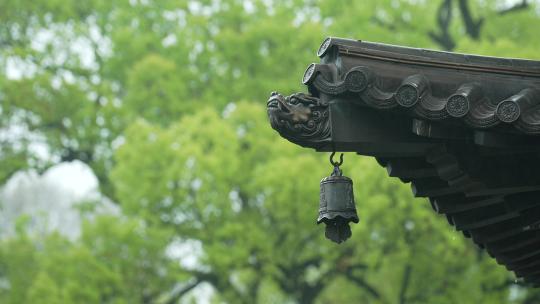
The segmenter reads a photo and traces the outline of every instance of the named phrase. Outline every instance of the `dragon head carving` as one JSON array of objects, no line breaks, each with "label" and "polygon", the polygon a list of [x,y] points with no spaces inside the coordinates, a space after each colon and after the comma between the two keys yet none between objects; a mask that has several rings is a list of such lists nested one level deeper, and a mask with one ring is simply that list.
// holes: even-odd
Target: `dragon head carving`
[{"label": "dragon head carving", "polygon": [[284,137],[293,142],[305,146],[315,146],[319,143],[328,141],[330,137],[330,129],[328,115],[328,104],[322,104],[318,98],[302,93],[298,93],[285,97],[274,91],[266,104],[271,126]]}]

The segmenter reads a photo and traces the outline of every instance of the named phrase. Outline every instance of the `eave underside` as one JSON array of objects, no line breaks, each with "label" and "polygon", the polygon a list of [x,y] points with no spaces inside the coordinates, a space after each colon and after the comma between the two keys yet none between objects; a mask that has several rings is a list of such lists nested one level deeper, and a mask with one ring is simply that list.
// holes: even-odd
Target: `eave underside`
[{"label": "eave underside", "polygon": [[446,217],[449,224],[484,250],[500,264],[535,286],[540,286],[540,145],[515,136],[507,137],[485,132],[472,132],[467,136],[457,137],[438,124],[362,107],[338,101],[329,105],[332,135],[328,141],[315,147],[319,151],[347,151],[375,157],[379,164],[386,168],[389,175],[411,185],[414,196],[428,198],[434,211]]},{"label": "eave underside", "polygon": [[423,155],[412,157],[377,157],[378,162],[387,169],[389,175],[411,183],[413,194],[418,197],[427,197],[436,213],[445,215],[449,223],[480,247],[485,249],[497,262],[534,285],[540,286],[540,190],[538,153],[511,153],[507,155],[490,155],[489,151],[472,153],[462,145],[453,143],[440,145],[429,150]]}]

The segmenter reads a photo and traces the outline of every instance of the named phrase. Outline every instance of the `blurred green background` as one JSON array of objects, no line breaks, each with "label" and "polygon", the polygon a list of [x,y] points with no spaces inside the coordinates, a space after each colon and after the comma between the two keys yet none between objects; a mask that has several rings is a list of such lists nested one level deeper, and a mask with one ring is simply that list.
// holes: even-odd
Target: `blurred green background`
[{"label": "blurred green background", "polygon": [[353,226],[353,237],[341,246],[324,239],[324,227],[315,225],[320,179],[332,171],[326,155],[294,145],[278,136],[267,123],[265,102],[272,90],[287,94],[304,90],[299,80],[308,64],[317,60],[316,50],[326,35],[485,55],[540,59],[540,5],[535,1],[483,0],[364,0],[360,1],[316,0],[222,0],[200,1],[143,0],[0,0],[0,183],[0,303],[464,303],[540,303],[540,293],[524,285],[434,213],[424,199],[413,199],[409,186],[391,178],[370,158],[347,154],[343,172],[353,178],[360,223]]}]

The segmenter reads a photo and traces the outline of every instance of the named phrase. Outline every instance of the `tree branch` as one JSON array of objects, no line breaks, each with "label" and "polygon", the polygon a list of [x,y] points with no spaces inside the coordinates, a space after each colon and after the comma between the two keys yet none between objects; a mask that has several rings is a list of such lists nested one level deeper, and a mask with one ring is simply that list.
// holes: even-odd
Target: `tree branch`
[{"label": "tree branch", "polygon": [[[195,280],[200,281],[196,284],[198,284],[202,282],[206,282],[213,286],[223,297],[236,300],[234,302],[243,303],[250,303],[249,299],[248,299],[240,292],[231,283],[228,276],[219,276],[218,274],[211,272],[205,272],[194,270],[188,273],[192,274]],[[189,291],[188,289],[184,294]],[[194,285],[191,289],[195,287]]]},{"label": "tree branch", "polygon": [[497,12],[499,15],[503,15],[519,11],[526,9],[528,9],[530,6],[529,2],[526,0],[522,0],[521,2],[510,7],[505,9],[500,10]]},{"label": "tree branch", "polygon": [[428,34],[432,40],[441,46],[444,50],[450,51],[455,48],[455,43],[449,32],[449,27],[451,22],[452,16],[452,0],[444,0],[438,10],[437,17],[437,21],[439,29],[439,33],[432,31],[428,32]]},{"label": "tree branch", "polygon": [[314,285],[304,284],[301,285],[301,294],[299,298],[299,303],[313,303],[322,291],[324,286],[322,280],[318,280]]},{"label": "tree branch", "polygon": [[345,272],[345,277],[350,281],[363,288],[364,288],[373,298],[381,300],[381,295],[374,287],[370,285],[362,278],[358,277],[353,274],[353,271],[356,269],[363,268],[360,263],[356,265],[352,265],[352,267],[348,267],[346,271]]},{"label": "tree branch", "polygon": [[406,302],[406,296],[410,281],[410,277],[412,269],[411,263],[407,263],[404,270],[402,282],[399,295],[399,303],[401,304],[405,304]]},{"label": "tree branch", "polygon": [[469,36],[475,40],[478,40],[480,36],[480,30],[484,22],[484,18],[478,18],[476,21],[472,16],[468,4],[468,0],[458,0],[459,8],[461,12],[462,18],[464,22],[466,31]]},{"label": "tree branch", "polygon": [[379,300],[381,299],[381,295],[380,294],[374,287],[369,284],[362,278],[357,277],[352,274],[352,273],[348,271],[349,272],[345,273],[345,277],[352,282],[363,288],[374,298]]},{"label": "tree branch", "polygon": [[178,302],[178,300],[201,283],[202,281],[203,280],[196,278],[198,279],[195,279],[191,282],[187,284],[183,287],[177,290],[173,291],[173,293],[169,299],[164,303],[169,304],[174,304]]}]

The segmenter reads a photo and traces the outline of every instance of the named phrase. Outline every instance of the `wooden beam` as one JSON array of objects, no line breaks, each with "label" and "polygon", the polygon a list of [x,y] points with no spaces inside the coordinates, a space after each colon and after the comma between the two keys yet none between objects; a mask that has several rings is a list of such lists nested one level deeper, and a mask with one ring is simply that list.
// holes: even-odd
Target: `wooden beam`
[{"label": "wooden beam", "polygon": [[473,197],[467,197],[460,193],[460,194],[444,197],[437,197],[433,199],[433,204],[435,205],[437,213],[445,213],[452,214],[460,212],[468,211],[483,207],[487,207],[505,202],[502,196]]},{"label": "wooden beam", "polygon": [[397,177],[405,179],[414,179],[430,177],[437,177],[438,175],[436,169],[430,164],[425,161],[425,158],[421,157],[422,158],[397,158],[389,159],[386,165],[387,173],[392,177]]}]

